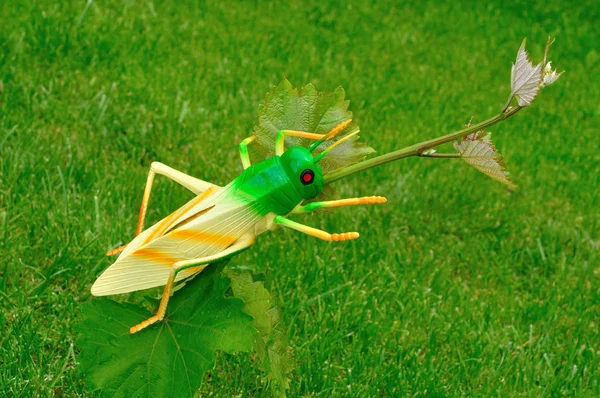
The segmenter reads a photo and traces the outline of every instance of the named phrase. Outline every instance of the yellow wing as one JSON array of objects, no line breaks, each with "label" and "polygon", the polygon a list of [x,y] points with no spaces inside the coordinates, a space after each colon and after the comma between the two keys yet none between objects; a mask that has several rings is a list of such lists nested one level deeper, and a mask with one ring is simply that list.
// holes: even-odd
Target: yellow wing
[{"label": "yellow wing", "polygon": [[[209,192],[194,199],[135,238],[126,248],[116,262],[101,274],[92,287],[91,291],[93,295],[100,296],[125,293],[165,285],[168,279],[172,265],[179,261],[195,259],[217,254],[228,247],[252,229],[262,218],[260,212],[256,209],[256,205],[231,192],[229,185],[216,192]],[[202,268],[191,268],[178,274],[176,281],[192,276]]]}]

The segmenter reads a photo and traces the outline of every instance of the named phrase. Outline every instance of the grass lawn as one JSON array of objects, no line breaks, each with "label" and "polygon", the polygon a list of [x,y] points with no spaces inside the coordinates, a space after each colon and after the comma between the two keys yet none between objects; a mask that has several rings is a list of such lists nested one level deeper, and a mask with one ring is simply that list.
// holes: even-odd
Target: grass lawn
[{"label": "grass lawn", "polygon": [[[514,194],[459,160],[409,158],[335,183],[341,197],[383,195],[389,198],[387,205],[340,209],[296,218],[302,222],[331,231],[360,231],[360,240],[329,244],[287,229],[263,235],[254,247],[229,263],[264,273],[273,294],[279,297],[296,358],[289,396],[600,396],[600,163],[599,6],[597,1],[573,3],[553,1],[515,2],[332,4],[323,1],[270,4],[181,1],[25,1],[0,2],[0,391],[7,396],[87,396],[83,375],[78,371],[74,329],[80,303],[90,299],[90,284],[112,262],[103,253],[134,235],[139,205],[150,163],[156,160],[221,186],[242,172],[236,144],[251,133],[266,92],[286,77],[297,87],[312,82],[321,92],[344,86],[364,141],[384,153],[461,128],[473,115],[478,122],[499,112],[510,91],[510,65],[524,36],[534,60],[541,60],[547,35],[557,37],[549,58],[565,74],[518,115],[490,130],[518,188]],[[214,372],[202,384],[201,395],[269,396],[249,355],[220,355]],[[187,192],[158,177],[149,216],[155,221],[191,197]]]}]

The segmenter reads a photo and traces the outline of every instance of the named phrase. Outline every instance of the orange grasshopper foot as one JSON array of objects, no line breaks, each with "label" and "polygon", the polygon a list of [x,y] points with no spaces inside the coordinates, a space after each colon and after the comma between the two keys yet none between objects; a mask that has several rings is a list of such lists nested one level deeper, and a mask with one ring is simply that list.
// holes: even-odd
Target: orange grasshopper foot
[{"label": "orange grasshopper foot", "polygon": [[380,196],[371,196],[369,197],[359,198],[362,199],[362,200],[360,204],[382,204],[387,202],[387,198]]},{"label": "orange grasshopper foot", "polygon": [[130,333],[132,334],[136,333],[153,324],[163,319],[163,317],[158,315],[154,315],[146,320],[130,328]]},{"label": "orange grasshopper foot", "polygon": [[127,244],[126,244],[124,245],[123,245],[107,252],[106,255],[107,256],[112,256],[121,253],[127,246]]},{"label": "orange grasshopper foot", "polygon": [[358,232],[348,232],[346,233],[337,233],[331,234],[331,241],[343,241],[356,239],[360,236]]}]

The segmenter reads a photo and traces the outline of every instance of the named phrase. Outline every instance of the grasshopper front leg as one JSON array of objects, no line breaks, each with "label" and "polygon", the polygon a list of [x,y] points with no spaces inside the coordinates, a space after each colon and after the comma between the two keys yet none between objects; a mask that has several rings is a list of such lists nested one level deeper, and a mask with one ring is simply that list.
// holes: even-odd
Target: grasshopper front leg
[{"label": "grasshopper front leg", "polygon": [[346,127],[352,121],[349,119],[340,123],[333,128],[326,134],[319,134],[301,131],[291,130],[281,130],[277,132],[275,140],[275,151],[276,155],[280,156],[284,153],[285,149],[285,137],[290,136],[309,139],[318,141],[315,145],[319,145],[323,141],[332,139]]},{"label": "grasshopper front leg", "polygon": [[163,319],[165,315],[169,300],[173,290],[173,285],[178,273],[184,270],[195,267],[199,268],[196,273],[200,272],[211,263],[223,260],[233,256],[245,250],[253,244],[255,240],[254,235],[246,235],[246,237],[241,238],[235,243],[225,250],[215,255],[195,259],[176,262],[172,267],[169,277],[167,282],[156,314],[144,321],[130,328],[130,333],[133,334]]},{"label": "grasshopper front leg", "polygon": [[367,197],[351,198],[329,201],[316,202],[312,202],[308,204],[303,206],[299,205],[291,212],[294,214],[300,214],[312,212],[318,209],[323,208],[327,208],[347,206],[351,205],[374,204],[380,204],[388,202],[385,197],[377,196],[369,196]]},{"label": "grasshopper front leg", "polygon": [[[292,212],[292,214],[299,214],[312,212],[318,209],[323,208],[339,207],[351,205],[370,204],[378,204],[387,202],[386,197],[376,196],[368,196],[370,197],[350,198],[331,201],[313,202],[303,206],[297,206]],[[335,233],[331,234],[327,232],[298,223],[281,216],[276,216],[274,222],[284,226],[326,241],[342,241],[355,239],[359,237],[358,232]]]},{"label": "grasshopper front leg", "polygon": [[281,130],[276,134],[275,143],[275,151],[276,155],[280,156],[284,153],[285,149],[285,137],[289,136],[314,140],[320,140],[326,137],[324,134],[319,134],[300,131],[292,130]]},{"label": "grasshopper front leg", "polygon": [[251,143],[257,138],[256,135],[253,135],[249,137],[240,142],[239,147],[239,151],[242,163],[244,169],[246,169],[251,166],[251,163],[247,146]]},{"label": "grasshopper front leg", "polygon": [[283,226],[306,234],[326,241],[341,241],[357,239],[359,236],[358,232],[332,233],[334,234],[329,233],[325,231],[304,225],[281,216],[276,216],[274,222]]}]

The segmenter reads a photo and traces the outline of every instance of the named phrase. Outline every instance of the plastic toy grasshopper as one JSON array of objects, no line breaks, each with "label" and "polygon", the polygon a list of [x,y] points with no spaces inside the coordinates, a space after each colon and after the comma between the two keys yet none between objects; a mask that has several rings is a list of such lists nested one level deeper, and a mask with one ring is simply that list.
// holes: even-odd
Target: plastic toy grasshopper
[{"label": "plastic toy grasshopper", "polygon": [[[385,197],[374,196],[321,202],[313,202],[303,206],[302,201],[313,199],[323,190],[325,183],[319,163],[333,148],[357,134],[358,130],[341,138],[317,155],[311,155],[319,145],[332,139],[349,124],[348,120],[338,125],[325,135],[291,130],[282,130],[277,133],[275,143],[275,156],[255,164],[251,165],[247,147],[256,137],[251,136],[240,143],[239,149],[244,171],[227,186],[222,187],[197,179],[157,162],[151,165],[140,210],[136,238],[128,244],[112,251],[108,255],[122,253],[115,263],[98,278],[91,289],[92,294],[98,296],[124,293],[166,285],[156,315],[129,329],[132,334],[164,318],[169,299],[172,293],[174,283],[200,272],[211,263],[229,258],[250,247],[255,242],[255,237],[279,225],[328,241],[341,241],[359,238],[358,232],[332,234],[289,220],[285,215],[310,212],[320,208],[364,204],[386,203]],[[198,196],[151,227],[143,231],[143,226],[154,178],[157,173],[165,176],[186,187]],[[284,142],[286,135],[316,140],[309,148],[294,146],[284,151]]]}]

